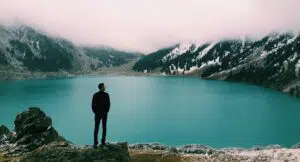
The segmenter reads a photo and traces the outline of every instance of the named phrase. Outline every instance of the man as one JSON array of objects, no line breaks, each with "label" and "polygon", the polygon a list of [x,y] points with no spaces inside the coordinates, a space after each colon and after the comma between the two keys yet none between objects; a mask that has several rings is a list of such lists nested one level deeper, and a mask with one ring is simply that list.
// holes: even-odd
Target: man
[{"label": "man", "polygon": [[94,138],[94,148],[97,148],[98,142],[98,133],[100,121],[102,120],[102,129],[103,127],[102,136],[101,145],[105,145],[106,135],[107,117],[107,115],[110,109],[110,101],[109,94],[105,92],[105,87],[104,83],[101,83],[98,85],[99,91],[93,95],[92,104],[92,109],[95,115],[95,119]]}]

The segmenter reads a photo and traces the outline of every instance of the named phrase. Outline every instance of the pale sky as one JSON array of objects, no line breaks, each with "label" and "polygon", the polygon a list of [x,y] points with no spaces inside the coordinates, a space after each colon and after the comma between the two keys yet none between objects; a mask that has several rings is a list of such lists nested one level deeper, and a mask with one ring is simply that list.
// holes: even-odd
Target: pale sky
[{"label": "pale sky", "polygon": [[223,38],[231,38],[247,36],[261,36],[270,32],[294,30],[299,31],[300,27],[300,0],[0,0],[0,24],[8,25],[6,24],[23,23],[35,27],[52,35],[66,38],[78,44],[87,45],[103,45],[124,50],[144,52],[145,53],[151,52],[160,48],[182,42],[193,42],[198,43]]}]

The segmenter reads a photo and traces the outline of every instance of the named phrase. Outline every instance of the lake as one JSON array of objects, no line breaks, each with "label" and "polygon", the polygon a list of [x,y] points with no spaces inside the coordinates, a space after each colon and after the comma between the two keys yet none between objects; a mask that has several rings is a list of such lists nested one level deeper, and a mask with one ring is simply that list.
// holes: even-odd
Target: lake
[{"label": "lake", "polygon": [[[251,147],[257,145],[279,144],[287,147],[300,142],[300,101],[286,94],[257,86],[219,81],[212,81],[183,77],[153,77],[121,76],[101,76],[97,77],[81,77],[39,80],[0,81],[0,124],[4,124],[13,129],[13,122],[17,114],[31,106],[40,107],[46,114],[52,118],[54,126],[62,136],[75,143],[81,145],[92,144],[94,120],[93,114],[90,106],[93,93],[97,91],[98,82],[104,82],[111,99],[111,109],[108,119],[108,128],[107,141],[126,141],[133,143],[158,142],[174,146],[193,143],[209,145],[216,148],[227,147]],[[101,136],[101,131],[99,131],[99,139]]]}]

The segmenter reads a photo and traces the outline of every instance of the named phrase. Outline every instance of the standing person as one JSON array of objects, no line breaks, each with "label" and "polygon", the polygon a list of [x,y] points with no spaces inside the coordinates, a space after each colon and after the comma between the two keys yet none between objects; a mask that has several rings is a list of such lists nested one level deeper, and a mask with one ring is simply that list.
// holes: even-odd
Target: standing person
[{"label": "standing person", "polygon": [[102,134],[101,145],[105,145],[107,126],[107,116],[110,109],[110,101],[109,94],[105,92],[105,87],[104,83],[100,83],[98,86],[99,89],[100,90],[93,95],[92,104],[92,108],[93,112],[95,115],[95,119],[94,138],[94,148],[97,148],[98,142],[98,134],[100,122],[102,119]]}]

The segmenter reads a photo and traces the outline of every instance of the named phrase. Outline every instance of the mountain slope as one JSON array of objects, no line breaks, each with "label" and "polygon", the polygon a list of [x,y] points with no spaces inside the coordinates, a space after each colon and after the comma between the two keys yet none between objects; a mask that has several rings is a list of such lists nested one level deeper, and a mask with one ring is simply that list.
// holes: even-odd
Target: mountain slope
[{"label": "mountain slope", "polygon": [[284,91],[289,84],[298,83],[299,79],[300,61],[300,35],[292,33],[275,33],[266,36],[259,40],[242,39],[228,40],[224,40],[216,42],[212,42],[200,45],[192,44],[180,44],[170,48],[168,51],[160,52],[158,57],[153,57],[159,54],[156,52],[149,55],[141,59],[137,62],[133,68],[134,70],[144,72],[150,72],[157,69],[166,74],[184,74],[197,75],[205,78],[238,81],[261,85]]},{"label": "mountain slope", "polygon": [[122,65],[127,63],[137,58],[142,56],[142,54],[137,53],[133,53],[121,51],[111,48],[97,48],[87,47],[83,47],[84,53],[88,56],[96,60],[99,60],[100,62],[99,67],[113,67]]},{"label": "mountain slope", "polygon": [[135,59],[140,56],[135,53],[129,53],[107,48],[89,47],[80,47],[75,45],[71,42],[64,39],[51,37],[45,34],[27,26],[19,25],[21,26],[7,27],[0,26],[0,69],[15,71],[45,72],[55,72],[59,71],[74,72],[87,72],[92,70],[96,70],[102,67],[107,67],[118,66],[126,63],[133,59]]}]

